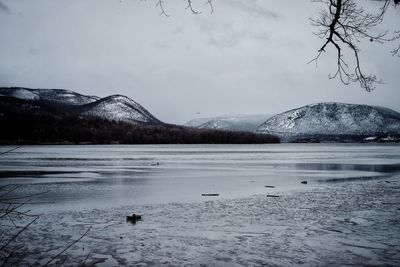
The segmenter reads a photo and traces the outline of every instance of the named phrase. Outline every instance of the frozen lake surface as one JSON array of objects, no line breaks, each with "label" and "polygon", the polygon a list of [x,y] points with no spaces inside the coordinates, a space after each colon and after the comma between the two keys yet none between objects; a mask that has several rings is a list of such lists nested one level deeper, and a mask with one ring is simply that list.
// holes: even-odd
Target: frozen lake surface
[{"label": "frozen lake surface", "polygon": [[[27,146],[2,156],[0,160],[0,184],[26,184],[25,193],[50,191],[40,199],[51,201],[53,205],[46,205],[45,209],[86,209],[108,207],[116,207],[129,204],[151,204],[177,202],[189,202],[205,200],[201,193],[219,193],[221,198],[245,197],[266,192],[265,185],[271,185],[281,190],[303,187],[301,181],[306,180],[311,184],[347,180],[389,176],[400,170],[400,146],[378,145],[338,145],[332,144],[306,145],[279,144],[281,145],[205,145],[125,146]],[[5,151],[8,146],[0,148]]]},{"label": "frozen lake surface", "polygon": [[[22,235],[16,242],[30,251],[38,250],[26,258],[30,263],[37,262],[44,263],[48,256],[37,256],[45,248],[54,248],[53,254],[75,239],[89,226],[93,226],[87,236],[69,250],[68,257],[62,259],[67,266],[83,262],[103,266],[130,265],[191,265],[202,266],[281,265],[343,265],[347,264],[366,265],[400,265],[400,259],[400,188],[400,145],[342,144],[280,144],[276,145],[232,145],[96,146],[25,146],[0,157],[0,184],[23,184],[16,194],[29,194],[50,191],[36,197],[32,210],[43,214],[29,229],[29,235]],[[125,222],[125,217],[134,211],[143,215],[143,220],[134,225]],[[220,195],[216,197],[202,197],[203,193]],[[0,151],[6,151],[12,147],[2,146]],[[268,194],[280,196],[276,198],[267,197]]]}]

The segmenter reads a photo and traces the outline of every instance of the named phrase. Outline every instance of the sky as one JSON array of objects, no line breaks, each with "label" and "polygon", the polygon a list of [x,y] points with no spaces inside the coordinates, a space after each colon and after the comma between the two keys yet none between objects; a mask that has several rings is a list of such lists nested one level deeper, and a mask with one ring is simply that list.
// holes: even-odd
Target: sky
[{"label": "sky", "polygon": [[[361,61],[366,73],[373,72],[385,82],[369,93],[360,88],[358,84],[344,85],[338,79],[330,80],[327,76],[336,69],[334,49],[330,49],[319,59],[318,64],[307,64],[315,55],[324,42],[313,34],[316,30],[310,23],[309,17],[317,17],[322,5],[306,0],[213,0],[214,13],[204,0],[193,0],[193,6],[202,14],[194,15],[187,9],[184,1],[164,0],[164,8],[169,17],[161,16],[155,0],[0,0],[0,86],[16,86],[34,88],[60,88],[102,97],[114,94],[126,95],[137,101],[163,122],[182,124],[194,118],[233,114],[273,114],[316,102],[341,102],[384,106],[400,111],[400,81],[399,68],[400,58],[391,56],[390,52],[397,44],[380,45],[373,43],[361,44]],[[390,31],[399,27],[400,8],[390,8],[384,22]],[[370,1],[368,8],[378,8],[379,3]]]}]

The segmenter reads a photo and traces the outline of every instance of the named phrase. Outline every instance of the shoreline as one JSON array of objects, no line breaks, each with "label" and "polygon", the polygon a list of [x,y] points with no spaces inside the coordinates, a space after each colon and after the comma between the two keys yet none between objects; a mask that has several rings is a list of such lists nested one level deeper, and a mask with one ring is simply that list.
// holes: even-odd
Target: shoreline
[{"label": "shoreline", "polygon": [[[91,231],[66,254],[65,265],[78,265],[89,254],[85,264],[103,263],[102,267],[114,264],[142,266],[154,265],[161,266],[179,265],[196,266],[259,266],[264,265],[287,266],[300,265],[309,266],[354,264],[359,265],[400,265],[400,183],[398,175],[387,179],[350,182],[318,185],[295,191],[278,193],[279,197],[271,198],[265,194],[241,198],[205,201],[200,203],[176,203],[149,205],[127,206],[115,209],[98,209],[72,212],[57,212],[43,215],[27,236],[31,240],[33,247],[40,248],[67,244],[91,225]],[[125,222],[125,215],[134,212],[142,215],[143,219],[134,225]],[[45,239],[51,236],[51,241]]]}]

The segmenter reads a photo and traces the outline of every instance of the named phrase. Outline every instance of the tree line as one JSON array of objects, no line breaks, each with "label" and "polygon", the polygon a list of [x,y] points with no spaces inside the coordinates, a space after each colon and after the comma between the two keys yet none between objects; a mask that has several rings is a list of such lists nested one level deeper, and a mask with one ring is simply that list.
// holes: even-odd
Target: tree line
[{"label": "tree line", "polygon": [[109,121],[97,118],[87,118],[71,116],[59,116],[44,114],[40,116],[26,114],[25,112],[22,114],[7,114],[7,116],[0,116],[0,124],[2,129],[0,132],[0,142],[4,144],[32,144],[65,143],[116,144],[247,144],[280,143],[279,138],[273,135],[259,134],[248,132],[237,132],[217,130],[191,128],[182,126],[165,124],[156,125],[134,124],[123,122]]}]

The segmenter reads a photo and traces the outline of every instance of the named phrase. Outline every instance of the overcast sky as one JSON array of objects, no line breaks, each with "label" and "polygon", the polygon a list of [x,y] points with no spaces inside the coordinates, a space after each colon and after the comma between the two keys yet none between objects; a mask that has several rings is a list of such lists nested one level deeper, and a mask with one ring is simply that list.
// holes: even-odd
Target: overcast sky
[{"label": "overcast sky", "polygon": [[[321,6],[306,0],[214,0],[214,14],[210,11],[204,0],[193,0],[195,7],[203,13],[195,16],[186,10],[183,0],[165,0],[164,7],[170,17],[160,16],[154,0],[0,0],[0,86],[18,86],[34,88],[62,88],[103,97],[112,94],[122,94],[130,97],[141,104],[162,121],[173,123],[183,123],[194,118],[230,114],[270,114],[316,102],[336,101],[348,103],[359,103],[385,106],[400,111],[400,63],[400,58],[391,56],[389,52],[396,44],[383,46],[372,43],[362,47],[362,63],[367,73],[371,71],[384,79],[385,83],[369,94],[355,84],[346,87],[337,80],[328,80],[328,74],[335,71],[335,54],[327,52],[319,61],[318,68],[313,64],[307,64],[314,56],[323,42],[311,33],[316,30],[310,24],[308,17],[316,17]],[[388,25],[400,26],[399,14],[400,8],[391,8],[386,18]],[[372,7],[378,7],[376,2],[371,1]]]}]

